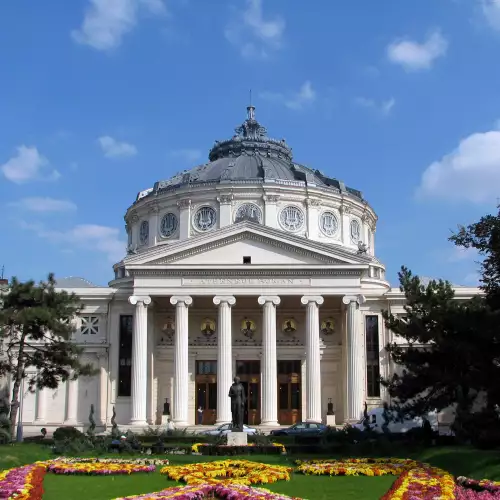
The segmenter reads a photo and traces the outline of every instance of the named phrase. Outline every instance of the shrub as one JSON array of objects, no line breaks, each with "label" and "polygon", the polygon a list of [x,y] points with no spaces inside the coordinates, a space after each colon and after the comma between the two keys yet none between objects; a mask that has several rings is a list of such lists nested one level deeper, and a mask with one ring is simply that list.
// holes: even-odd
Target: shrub
[{"label": "shrub", "polygon": [[84,435],[83,433],[74,427],[69,426],[67,427],[59,427],[54,431],[53,436],[54,441],[74,440],[82,438]]},{"label": "shrub", "polygon": [[274,455],[281,454],[281,447],[277,447],[272,445],[239,446],[219,446],[209,444],[211,445],[199,446],[199,452],[203,455],[234,456],[237,455],[264,454]]},{"label": "shrub", "polygon": [[0,413],[0,444],[5,444],[10,442],[11,440],[11,425],[10,420],[7,414],[5,413]]}]

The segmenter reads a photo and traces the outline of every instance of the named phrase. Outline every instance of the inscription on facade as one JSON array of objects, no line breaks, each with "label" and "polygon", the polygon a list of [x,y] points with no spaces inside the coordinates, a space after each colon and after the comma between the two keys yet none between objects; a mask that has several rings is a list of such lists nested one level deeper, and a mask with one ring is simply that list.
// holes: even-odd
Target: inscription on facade
[{"label": "inscription on facade", "polygon": [[309,279],[268,278],[192,278],[183,278],[182,282],[184,286],[262,286],[270,285],[277,286],[286,286],[307,285],[311,284]]}]

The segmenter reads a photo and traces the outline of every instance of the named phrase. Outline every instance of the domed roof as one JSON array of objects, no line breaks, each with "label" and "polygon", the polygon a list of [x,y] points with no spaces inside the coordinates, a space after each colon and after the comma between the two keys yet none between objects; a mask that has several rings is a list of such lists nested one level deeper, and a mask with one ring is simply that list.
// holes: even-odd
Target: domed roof
[{"label": "domed roof", "polygon": [[284,139],[278,140],[268,137],[266,128],[261,125],[255,118],[255,107],[250,105],[247,109],[247,118],[244,123],[235,129],[236,134],[228,140],[216,141],[209,153],[209,162],[191,169],[176,174],[169,179],[157,182],[153,188],[145,190],[138,194],[137,201],[149,195],[177,189],[184,185],[220,183],[221,184],[275,182],[279,184],[294,185],[312,185],[331,189],[337,192],[347,192],[361,199],[362,195],[361,191],[346,187],[341,181],[328,177],[318,170],[314,170],[294,162],[291,149]]}]

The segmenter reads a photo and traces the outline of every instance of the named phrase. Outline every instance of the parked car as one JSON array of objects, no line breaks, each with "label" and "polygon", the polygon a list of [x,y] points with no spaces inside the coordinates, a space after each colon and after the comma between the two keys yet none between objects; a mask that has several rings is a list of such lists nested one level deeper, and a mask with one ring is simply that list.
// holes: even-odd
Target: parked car
[{"label": "parked car", "polygon": [[[388,431],[391,433],[405,433],[412,429],[422,427],[423,423],[423,417],[417,417],[401,421],[398,417],[396,413],[391,412],[391,419],[388,424]],[[368,411],[367,418],[367,423],[370,429],[375,432],[383,433],[384,417],[383,418],[384,408],[375,408]],[[437,413],[429,413],[427,417],[431,426],[434,431],[438,430]],[[365,430],[365,418],[360,419],[362,420],[351,426],[360,430]]]},{"label": "parked car", "polygon": [[294,436],[298,435],[303,436],[312,436],[321,434],[326,431],[328,427],[324,424],[318,423],[300,422],[302,423],[297,423],[288,428],[280,429],[275,429],[270,432],[270,435],[275,436]]},{"label": "parked car", "polygon": [[[216,428],[199,432],[199,434],[219,436],[219,435],[223,435],[227,434],[232,431],[231,430],[231,424],[223,424]],[[248,434],[251,435],[256,434],[257,430],[246,425],[243,426],[243,431]]]}]

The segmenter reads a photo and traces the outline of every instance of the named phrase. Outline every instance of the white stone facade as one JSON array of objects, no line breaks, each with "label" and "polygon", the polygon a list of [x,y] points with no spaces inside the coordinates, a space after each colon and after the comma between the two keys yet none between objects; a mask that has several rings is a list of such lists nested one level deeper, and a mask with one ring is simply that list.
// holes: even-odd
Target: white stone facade
[{"label": "white stone facade", "polygon": [[[24,396],[23,419],[25,426],[86,425],[91,403],[95,408],[95,421],[102,427],[109,426],[114,406],[118,424],[139,427],[160,423],[167,397],[172,418],[179,427],[198,424],[197,407],[202,406],[204,424],[224,423],[231,419],[228,392],[233,377],[238,374],[246,386],[248,399],[246,421],[251,425],[274,426],[303,421],[325,421],[329,402],[333,404],[337,423],[357,421],[361,417],[365,401],[371,406],[379,406],[386,395],[377,382],[377,375],[388,376],[392,370],[383,346],[393,340],[382,319],[381,310],[403,313],[404,297],[385,280],[385,267],[375,256],[376,214],[358,191],[346,188],[344,184],[292,162],[283,142],[243,134],[237,139],[215,144],[210,156],[212,162],[156,184],[154,188],[141,192],[126,214],[129,248],[128,256],[114,266],[115,278],[107,287],[63,286],[81,297],[85,307],[76,321],[75,341],[85,347],[85,358],[99,368],[99,375]],[[290,162],[284,175],[271,161],[274,154]],[[457,287],[457,298],[467,298],[479,292],[476,288]],[[253,111],[250,107],[246,127],[255,126]]]}]

